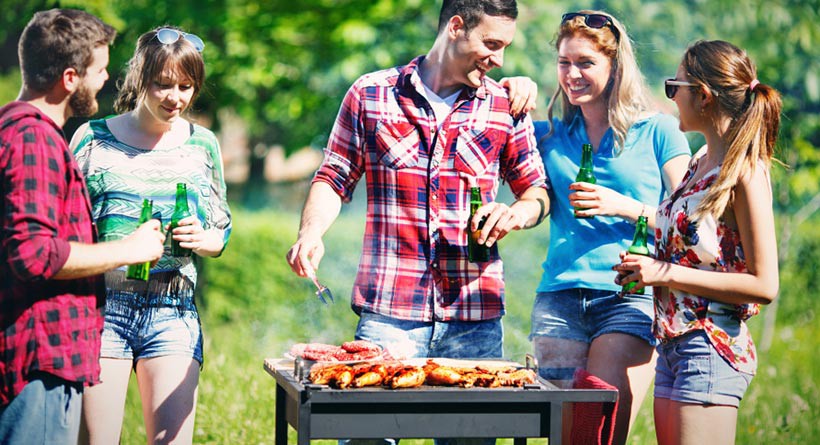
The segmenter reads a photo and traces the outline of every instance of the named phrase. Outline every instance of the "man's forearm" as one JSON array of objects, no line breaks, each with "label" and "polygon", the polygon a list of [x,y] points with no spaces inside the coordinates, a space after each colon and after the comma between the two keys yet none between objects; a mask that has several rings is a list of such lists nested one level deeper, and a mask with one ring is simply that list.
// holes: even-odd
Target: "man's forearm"
[{"label": "man's forearm", "polygon": [[524,229],[528,229],[539,225],[546,217],[549,213],[549,199],[546,190],[540,187],[531,187],[524,192],[518,200],[511,205],[517,211],[525,217]]},{"label": "man's forearm", "polygon": [[61,280],[82,278],[101,274],[105,272],[127,264],[128,253],[121,242],[114,241],[112,242],[93,244],[89,244],[74,242],[69,243],[70,249],[70,253],[66,262],[60,270],[52,278]]},{"label": "man's forearm", "polygon": [[341,208],[341,199],[331,187],[327,183],[319,181],[314,183],[311,187],[302,213],[299,232],[300,238],[305,234],[310,233],[321,237],[329,228],[338,216]]}]

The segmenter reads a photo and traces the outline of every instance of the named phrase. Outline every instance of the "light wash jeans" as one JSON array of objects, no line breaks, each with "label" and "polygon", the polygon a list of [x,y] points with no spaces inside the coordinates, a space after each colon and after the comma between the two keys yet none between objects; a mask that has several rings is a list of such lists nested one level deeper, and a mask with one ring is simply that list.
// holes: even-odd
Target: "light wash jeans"
[{"label": "light wash jeans", "polygon": [[[356,338],[370,341],[379,345],[397,355],[408,358],[428,357],[449,358],[491,358],[498,359],[503,357],[503,330],[501,319],[475,322],[452,321],[448,322],[419,322],[396,319],[368,312],[363,312],[358,323]],[[495,439],[455,438],[435,439],[435,445],[495,445]],[[349,439],[339,441],[340,445],[391,445],[399,443],[399,439]]]},{"label": "light wash jeans", "polygon": [[12,400],[10,404],[0,409],[0,443],[7,445],[64,445],[77,443],[82,409],[82,384],[68,381],[48,373],[41,372],[26,385],[21,393]]}]

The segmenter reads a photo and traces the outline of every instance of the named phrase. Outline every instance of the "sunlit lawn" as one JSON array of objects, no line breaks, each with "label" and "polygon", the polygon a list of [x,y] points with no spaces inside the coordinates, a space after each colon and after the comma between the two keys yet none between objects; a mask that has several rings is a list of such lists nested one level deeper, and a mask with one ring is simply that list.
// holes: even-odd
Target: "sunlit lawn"
[{"label": "sunlit lawn", "polygon": [[[203,322],[205,333],[205,363],[200,385],[195,442],[206,444],[265,444],[274,442],[274,381],[263,369],[263,358],[281,356],[293,342],[315,340],[338,342],[352,338],[356,319],[349,307],[349,292],[358,259],[362,224],[358,217],[342,215],[326,237],[327,253],[320,269],[321,277],[334,291],[338,303],[325,307],[315,298],[310,282],[291,275],[283,258],[296,233],[298,221],[294,214],[255,214],[240,212],[235,215],[235,233],[223,258],[209,262],[205,316]],[[760,370],[740,408],[737,444],[815,444],[819,436],[820,366],[815,358],[820,330],[815,322],[808,322],[798,325],[780,325],[770,351],[761,352]],[[546,228],[540,227],[531,231],[513,234],[501,243],[508,280],[508,314],[505,319],[505,353],[508,359],[521,360],[528,351],[529,312],[547,237]],[[132,381],[123,436],[123,444],[144,444],[145,440],[136,388]],[[651,402],[648,397],[635,424],[630,444],[655,444]],[[762,316],[752,322],[753,330],[759,334]],[[430,440],[402,440],[408,444],[428,444]],[[290,442],[295,444],[295,432],[290,428]],[[545,438],[528,442],[545,444]],[[794,298],[784,288],[784,298]],[[314,441],[319,444],[331,444],[335,441]],[[500,444],[511,444],[512,440],[502,440]]]}]

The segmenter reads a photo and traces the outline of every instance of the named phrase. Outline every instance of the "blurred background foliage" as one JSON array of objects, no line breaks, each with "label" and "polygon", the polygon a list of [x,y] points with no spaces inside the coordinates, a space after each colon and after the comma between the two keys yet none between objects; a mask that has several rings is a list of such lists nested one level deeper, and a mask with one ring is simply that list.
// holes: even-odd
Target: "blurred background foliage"
[{"label": "blurred background foliage", "polygon": [[[0,104],[15,99],[20,85],[16,46],[21,31],[35,11],[54,7],[83,8],[113,25],[120,33],[111,51],[110,80],[100,95],[101,115],[110,114],[117,82],[140,34],[168,23],[204,38],[207,85],[195,109],[220,134],[225,110],[240,117],[246,127],[250,180],[229,185],[235,231],[223,258],[204,261],[201,290],[206,338],[206,362],[201,382],[195,443],[269,443],[273,432],[272,380],[261,371],[261,358],[282,355],[293,341],[344,341],[351,338],[357,320],[346,303],[360,253],[363,226],[362,185],[326,238],[327,251],[321,277],[335,292],[338,304],[323,308],[312,296],[311,282],[292,275],[283,258],[295,236],[308,178],[289,184],[267,185],[261,171],[270,146],[283,146],[286,153],[324,145],[346,88],[362,73],[404,63],[428,50],[434,39],[441,2],[429,0],[203,0],[0,0]],[[675,114],[674,105],[663,96],[662,79],[673,76],[684,49],[698,39],[725,39],[747,50],[759,69],[759,79],[783,92],[784,106],[777,156],[785,165],[772,170],[781,272],[781,296],[751,323],[761,348],[761,369],[739,414],[738,443],[812,443],[819,431],[820,370],[815,360],[820,302],[815,296],[820,275],[820,234],[817,230],[820,189],[820,0],[659,0],[579,1],[519,0],[518,30],[502,69],[490,73],[494,77],[526,75],[538,82],[541,100],[533,118],[545,118],[546,102],[556,88],[554,36],[562,13],[582,9],[599,9],[612,13],[625,24],[659,109]],[[549,230],[539,229],[513,234],[501,243],[508,280],[508,314],[505,320],[505,355],[518,360],[528,351],[529,313]],[[122,443],[145,443],[137,390],[131,386]],[[646,403],[632,436],[632,443],[652,443],[651,405]],[[236,190],[255,188],[263,196],[251,199]],[[80,122],[70,122],[65,128],[68,138]],[[222,139],[223,151],[239,140]],[[693,149],[703,142],[692,136]]]},{"label": "blurred background foliage", "polygon": [[[433,42],[440,2],[429,0],[192,0],[165,2],[145,0],[0,0],[0,100],[14,99],[19,81],[16,58],[16,38],[34,11],[54,7],[77,7],[93,13],[115,26],[120,33],[111,53],[110,73],[115,80],[132,53],[138,35],[162,24],[176,25],[205,39],[205,56],[208,71],[207,88],[195,107],[209,118],[215,131],[220,129],[219,110],[229,109],[240,115],[249,129],[249,146],[263,148],[249,151],[252,163],[258,164],[270,145],[282,145],[288,153],[306,146],[322,147],[347,87],[362,73],[403,63],[426,51]],[[660,99],[662,80],[673,75],[683,50],[696,39],[726,39],[746,49],[759,66],[759,78],[783,92],[786,104],[780,155],[796,172],[789,182],[789,193],[778,195],[788,200],[786,206],[798,205],[818,190],[817,173],[815,149],[820,141],[820,16],[820,0],[621,0],[580,2],[521,1],[518,33],[505,58],[505,66],[492,76],[528,75],[540,84],[543,101],[535,117],[543,117],[546,100],[555,89],[553,38],[561,13],[582,8],[603,9],[624,21],[634,43],[645,75]],[[115,81],[110,81],[101,98],[104,113],[115,91]],[[671,103],[659,99],[659,106],[672,111]]]}]

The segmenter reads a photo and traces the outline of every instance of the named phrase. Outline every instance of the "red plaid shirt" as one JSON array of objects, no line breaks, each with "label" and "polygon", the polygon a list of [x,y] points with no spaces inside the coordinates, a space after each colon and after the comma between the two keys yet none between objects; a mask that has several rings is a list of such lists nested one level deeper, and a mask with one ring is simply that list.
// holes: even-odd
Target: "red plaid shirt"
[{"label": "red plaid shirt", "polygon": [[4,173],[0,188],[0,220],[2,231],[0,239],[0,376],[0,406],[5,406],[21,391],[35,371],[48,372],[69,381],[93,384],[99,381],[99,361],[100,339],[103,323],[101,306],[104,296],[99,278],[56,280],[51,279],[64,265],[70,253],[69,241],[92,243],[95,235],[90,212],[90,205],[82,176],[59,127],[36,108],[24,102],[13,102],[0,109],[0,170]]},{"label": "red plaid shirt", "polygon": [[349,201],[358,180],[366,174],[367,213],[362,255],[352,294],[352,305],[357,312],[364,310],[400,319],[420,321],[447,320],[477,321],[498,318],[504,314],[504,287],[502,262],[494,245],[490,262],[477,264],[467,261],[467,229],[469,214],[469,187],[476,184],[481,187],[485,203],[495,200],[500,180],[508,182],[514,194],[519,196],[530,187],[545,187],[545,172],[536,146],[531,118],[513,120],[505,90],[488,78],[479,89],[464,88],[439,130],[433,110],[422,94],[423,88],[417,70],[423,55],[405,66],[363,75],[347,92],[330,137],[324,161],[313,180],[327,182],[345,201]]}]

